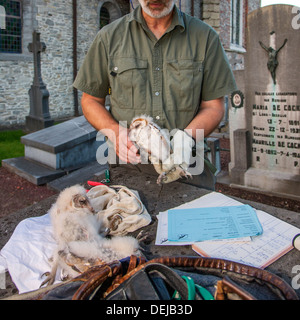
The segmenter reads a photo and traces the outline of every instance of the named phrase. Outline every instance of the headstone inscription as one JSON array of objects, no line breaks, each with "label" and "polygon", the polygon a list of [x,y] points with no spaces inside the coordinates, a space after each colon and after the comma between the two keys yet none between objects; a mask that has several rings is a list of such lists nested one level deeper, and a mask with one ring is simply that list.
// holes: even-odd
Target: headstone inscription
[{"label": "headstone inscription", "polygon": [[[300,31],[293,28],[292,23],[293,17],[292,6],[286,5],[272,5],[257,10],[248,15],[247,42],[247,52],[245,56],[244,86],[245,94],[245,107],[236,111],[242,120],[240,128],[235,122],[232,138],[237,138],[233,146],[233,163],[231,163],[231,183],[277,194],[300,198],[300,98],[299,75],[297,71],[300,67]],[[241,169],[243,159],[239,159],[238,151],[245,149],[241,144],[248,140],[247,157],[250,161],[244,161],[249,164]],[[235,114],[231,113],[231,120],[238,121]],[[246,139],[247,134],[250,139]]]},{"label": "headstone inscription", "polygon": [[26,118],[26,126],[27,130],[32,131],[36,131],[53,125],[54,121],[51,119],[49,111],[49,92],[46,87],[42,79],[41,72],[41,52],[43,52],[47,49],[45,43],[40,42],[40,33],[33,31],[33,42],[28,45],[28,50],[33,53],[34,61],[34,76],[33,83],[29,91],[30,101],[30,114]]}]

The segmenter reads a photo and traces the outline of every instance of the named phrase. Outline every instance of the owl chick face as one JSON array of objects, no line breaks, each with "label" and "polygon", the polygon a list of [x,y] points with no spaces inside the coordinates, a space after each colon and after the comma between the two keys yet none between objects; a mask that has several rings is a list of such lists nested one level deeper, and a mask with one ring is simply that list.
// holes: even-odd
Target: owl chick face
[{"label": "owl chick face", "polygon": [[170,155],[171,151],[171,146],[170,142],[169,137],[165,130],[162,130],[157,124],[153,122],[153,118],[149,116],[144,115],[134,118],[131,123],[129,130],[129,137],[132,142],[134,142],[138,149],[140,149],[141,156],[142,158],[142,152],[149,156],[149,160],[153,163],[158,164],[165,161]]},{"label": "owl chick face", "polygon": [[71,202],[71,206],[79,210],[83,209],[87,209],[93,213],[95,213],[95,212],[87,196],[81,194],[77,194],[73,196]]},{"label": "owl chick face", "polygon": [[[133,119],[129,129],[129,138],[137,147],[140,151],[142,162],[145,157],[150,160],[159,175],[157,182],[159,184],[172,182],[182,177],[191,178],[192,176],[187,170],[190,163],[183,161],[182,153],[186,154],[185,149],[183,151],[183,146],[182,141],[187,142],[186,147],[188,153],[191,149],[193,139],[181,130],[177,130],[173,135],[173,139],[171,144],[170,134],[168,130],[162,129],[154,122],[152,117],[146,115],[142,115]],[[177,148],[174,148],[174,141],[179,142],[181,147]],[[179,158],[181,161],[177,162]],[[175,140],[175,134],[177,138]]]}]

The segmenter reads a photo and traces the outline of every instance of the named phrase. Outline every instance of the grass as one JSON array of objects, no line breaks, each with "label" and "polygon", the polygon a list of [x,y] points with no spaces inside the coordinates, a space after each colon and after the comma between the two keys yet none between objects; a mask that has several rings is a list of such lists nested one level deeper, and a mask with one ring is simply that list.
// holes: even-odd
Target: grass
[{"label": "grass", "polygon": [[16,130],[12,131],[4,131],[0,132],[0,167],[2,164],[2,160],[5,159],[24,156],[24,146],[20,141],[21,136],[25,135],[25,133],[21,130]]}]

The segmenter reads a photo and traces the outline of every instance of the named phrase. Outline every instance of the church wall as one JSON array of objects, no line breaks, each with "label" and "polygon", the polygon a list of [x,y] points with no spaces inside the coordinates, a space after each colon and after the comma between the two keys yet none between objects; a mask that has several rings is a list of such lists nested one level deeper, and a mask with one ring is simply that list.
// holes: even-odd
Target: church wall
[{"label": "church wall", "polygon": [[[29,113],[29,98],[28,94],[33,78],[33,56],[27,49],[28,43],[32,41],[32,31],[36,30],[41,33],[40,37],[47,47],[46,51],[41,54],[42,68],[42,77],[50,94],[49,105],[51,117],[55,119],[74,115],[73,80],[73,52],[72,29],[72,0],[23,0],[23,54],[0,54],[0,127],[17,125],[25,123],[25,118]],[[203,0],[202,2],[194,0],[182,0],[182,11],[192,14],[202,19],[216,29],[225,48],[233,69],[238,70],[243,68],[243,52],[235,51],[230,48],[230,6],[231,0]],[[112,12],[115,17],[124,15],[130,11],[129,0],[106,0],[102,1],[96,0],[77,0],[77,63],[79,68],[91,43],[99,29],[99,13],[102,5],[113,8]],[[259,5],[260,0],[246,0],[248,11],[256,9]],[[138,1],[133,0],[135,7]]]},{"label": "church wall", "polygon": [[52,118],[57,118],[71,115],[73,110],[73,93],[72,84],[73,80],[72,25],[72,0],[48,1],[43,1],[39,0],[36,5],[37,7],[36,19],[41,39],[47,46],[45,53],[42,53],[42,77],[50,94],[49,103],[50,113]]},{"label": "church wall", "polygon": [[33,70],[32,55],[29,53],[25,44],[31,42],[31,34],[33,29],[32,22],[32,9],[30,5],[30,0],[25,0],[23,3],[23,24],[24,36],[22,46],[23,53],[21,55],[17,54],[6,54],[0,53],[0,127],[14,125],[22,123],[25,121],[25,117],[29,112],[29,98],[28,93],[33,77]]},{"label": "church wall", "polygon": [[[0,127],[24,124],[25,118],[29,113],[30,104],[28,92],[33,80],[33,54],[28,51],[27,46],[32,40],[32,33],[34,29],[40,32],[40,38],[47,46],[46,51],[41,54],[42,70],[42,78],[49,92],[49,106],[51,117],[55,119],[74,116],[73,79],[72,1],[73,0],[23,0],[23,54],[8,54],[0,53]],[[99,10],[104,3],[115,6],[115,2],[119,3],[117,15],[123,15],[129,12],[129,4],[127,0],[108,0],[104,1],[92,0],[77,0],[77,62],[79,68],[93,39],[99,30]]]},{"label": "church wall", "polygon": [[32,31],[35,29],[39,32],[41,41],[45,43],[47,47],[45,52],[41,53],[42,69],[42,78],[50,94],[49,103],[50,113],[53,118],[57,118],[72,115],[73,111],[72,79],[73,75],[72,48],[72,0],[62,0],[58,1],[44,0],[34,0],[32,1],[23,1],[23,50],[22,54],[0,54],[0,71],[1,75],[0,84],[0,126],[4,126],[24,124],[25,118],[29,113],[29,107],[30,103],[28,93],[33,80],[33,54],[28,52],[27,46],[32,40]]}]

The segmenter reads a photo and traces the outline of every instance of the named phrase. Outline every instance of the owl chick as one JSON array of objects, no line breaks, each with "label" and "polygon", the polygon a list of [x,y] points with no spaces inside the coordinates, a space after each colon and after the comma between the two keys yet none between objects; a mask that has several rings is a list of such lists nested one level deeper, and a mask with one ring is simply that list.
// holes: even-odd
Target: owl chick
[{"label": "owl chick", "polygon": [[[182,153],[187,154],[191,149],[191,144],[192,138],[190,137],[186,138],[186,134],[183,130],[178,130],[172,139],[180,142],[180,148],[178,148],[178,143],[176,149],[172,144],[166,130],[161,129],[158,125],[153,122],[153,118],[142,114],[141,116],[134,118],[131,123],[129,130],[129,138],[140,150],[142,161],[145,156],[149,156],[150,161],[159,175],[157,182],[158,184],[165,183],[169,183],[183,177],[192,177],[190,173],[186,170],[189,166],[189,161],[183,160]],[[182,142],[188,141],[186,148]]]},{"label": "owl chick", "polygon": [[65,279],[72,278],[87,270],[89,267],[122,259],[132,254],[139,254],[139,249],[138,241],[131,237],[118,237],[111,239],[107,239],[100,234],[101,226],[101,221],[99,221],[89,200],[86,195],[86,191],[81,185],[75,185],[62,191],[50,210],[51,221],[53,226],[53,231],[57,244],[52,256],[52,267],[50,272],[45,273],[46,279],[42,282],[41,287],[45,284],[49,285],[54,282],[58,268],[62,269],[63,274]]}]

